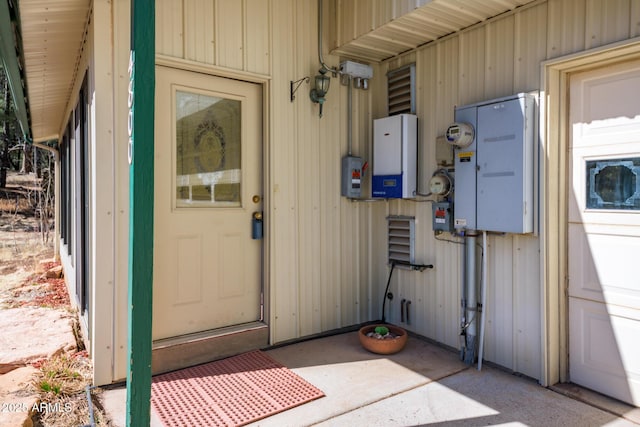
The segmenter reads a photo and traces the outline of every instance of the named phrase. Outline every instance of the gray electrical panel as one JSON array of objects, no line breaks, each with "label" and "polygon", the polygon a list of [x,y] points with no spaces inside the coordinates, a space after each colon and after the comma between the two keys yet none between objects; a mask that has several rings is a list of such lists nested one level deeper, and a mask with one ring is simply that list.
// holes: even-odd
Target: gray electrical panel
[{"label": "gray electrical panel", "polygon": [[350,198],[361,198],[362,174],[363,160],[359,157],[349,156],[345,156],[342,160],[342,170],[341,195]]},{"label": "gray electrical panel", "polygon": [[481,230],[514,233],[528,233],[533,231],[534,206],[533,183],[534,172],[535,98],[531,95],[523,93],[508,97],[457,108],[455,114],[455,122],[465,122],[473,126],[475,133],[472,145],[455,149],[455,173],[456,177],[454,225],[457,229]]}]

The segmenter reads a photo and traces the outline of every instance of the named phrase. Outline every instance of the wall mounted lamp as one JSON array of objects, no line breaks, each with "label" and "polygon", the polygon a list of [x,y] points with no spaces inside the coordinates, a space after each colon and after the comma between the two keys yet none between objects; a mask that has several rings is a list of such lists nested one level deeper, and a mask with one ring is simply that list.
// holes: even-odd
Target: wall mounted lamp
[{"label": "wall mounted lamp", "polygon": [[[312,102],[319,104],[319,116],[322,117],[323,113],[323,105],[325,101],[325,96],[329,89],[330,83],[330,77],[326,75],[327,71],[326,69],[320,69],[319,74],[314,77],[314,83],[309,95]],[[295,98],[295,93],[299,88],[303,82],[309,83],[311,77],[304,77],[295,81],[290,81],[290,101],[293,102]]]},{"label": "wall mounted lamp", "polygon": [[311,90],[309,95],[312,101],[319,104],[319,117],[323,117],[323,105],[325,101],[325,96],[329,89],[330,83],[330,77],[325,75],[327,71],[323,68],[319,70],[319,74],[314,77],[314,86]]}]

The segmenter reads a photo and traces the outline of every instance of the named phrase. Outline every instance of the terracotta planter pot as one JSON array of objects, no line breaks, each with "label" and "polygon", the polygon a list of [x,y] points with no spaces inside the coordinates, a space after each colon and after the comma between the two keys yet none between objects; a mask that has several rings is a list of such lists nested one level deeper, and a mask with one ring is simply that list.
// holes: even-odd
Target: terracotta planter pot
[{"label": "terracotta planter pot", "polygon": [[[392,325],[371,325],[360,328],[359,332],[359,339],[362,346],[367,350],[373,353],[380,354],[393,354],[402,350],[407,342],[408,336],[407,332],[403,329]],[[374,331],[377,326],[386,326],[392,334],[397,335],[397,337],[393,339],[379,339],[372,337],[368,337],[367,334]]]}]

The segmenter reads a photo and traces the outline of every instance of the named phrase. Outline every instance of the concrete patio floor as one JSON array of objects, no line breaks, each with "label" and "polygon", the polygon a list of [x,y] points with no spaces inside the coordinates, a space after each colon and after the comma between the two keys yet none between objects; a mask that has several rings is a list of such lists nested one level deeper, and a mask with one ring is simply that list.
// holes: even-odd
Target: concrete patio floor
[{"label": "concrete patio floor", "polygon": [[[416,337],[410,336],[404,351],[394,355],[384,356],[372,354],[361,348],[356,331],[302,342],[267,350],[267,354],[292,370],[325,393],[325,397],[255,422],[250,426],[408,426],[429,425],[466,426],[499,425],[560,426],[640,426],[640,409],[632,407],[571,385],[563,385],[549,389],[540,386],[533,380],[510,374],[491,366],[484,365],[481,372],[458,361],[458,354]],[[120,387],[103,391],[102,398],[105,409],[116,426],[125,426],[126,388]],[[152,426],[163,426],[152,409]]]}]

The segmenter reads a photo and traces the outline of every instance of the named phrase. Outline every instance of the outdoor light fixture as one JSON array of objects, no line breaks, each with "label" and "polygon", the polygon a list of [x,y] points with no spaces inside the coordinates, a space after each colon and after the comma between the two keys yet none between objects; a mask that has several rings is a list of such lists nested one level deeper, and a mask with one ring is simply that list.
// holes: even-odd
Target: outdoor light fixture
[{"label": "outdoor light fixture", "polygon": [[322,117],[323,113],[323,105],[325,101],[325,96],[329,89],[330,81],[330,77],[325,75],[327,71],[323,68],[319,70],[319,74],[314,77],[314,88],[310,92],[310,97],[313,103],[319,103],[319,116]]}]

